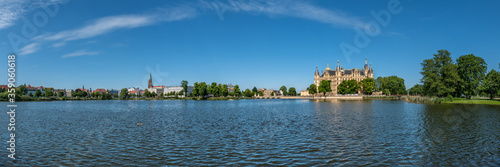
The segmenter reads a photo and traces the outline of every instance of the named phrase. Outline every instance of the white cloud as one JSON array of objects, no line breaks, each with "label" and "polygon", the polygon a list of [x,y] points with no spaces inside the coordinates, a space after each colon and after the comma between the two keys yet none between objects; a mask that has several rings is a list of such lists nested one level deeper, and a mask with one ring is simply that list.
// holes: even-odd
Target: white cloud
[{"label": "white cloud", "polygon": [[74,57],[81,56],[90,56],[97,55],[100,53],[95,51],[94,52],[90,52],[83,50],[78,50],[78,51],[64,55],[63,54],[62,58]]},{"label": "white cloud", "polygon": [[260,15],[261,14],[271,17],[278,16],[292,17],[315,21],[335,26],[350,27],[359,26],[363,28],[365,24],[357,18],[336,11],[332,11],[321,7],[316,6],[305,1],[271,1],[250,0],[246,1],[199,1],[194,4],[179,5],[175,7],[165,8],[159,8],[151,12],[142,14],[131,14],[110,16],[99,18],[77,28],[54,33],[50,33],[38,36],[32,39],[39,43],[50,41],[56,42],[51,46],[56,47],[64,46],[66,42],[75,40],[88,39],[122,29],[129,29],[147,26],[163,22],[169,22],[189,19],[197,16],[200,11],[215,11],[222,20],[224,12],[243,12]]},{"label": "white cloud", "polygon": [[161,9],[157,12],[152,14],[136,15],[123,15],[111,16],[100,18],[96,20],[91,23],[79,28],[72,30],[63,31],[52,35],[44,35],[36,37],[36,39],[49,40],[49,41],[56,40],[70,41],[74,40],[85,39],[94,37],[120,29],[134,28],[146,26],[156,23],[161,22],[165,22],[176,21],[191,18],[196,15],[196,11],[192,8],[183,6],[185,7],[172,8],[170,9]]},{"label": "white cloud", "polygon": [[38,49],[39,51],[40,46],[39,48],[39,43],[31,43],[20,49],[20,51],[19,55],[26,55],[36,52]]},{"label": "white cloud", "polygon": [[217,1],[211,2],[201,1],[201,7],[210,9],[215,10],[221,19],[223,19],[223,15],[225,11],[234,12],[245,12],[257,14],[264,14],[270,16],[287,16],[316,21],[328,24],[335,26],[340,26],[351,27],[358,26],[363,27],[365,24],[357,18],[352,16],[349,16],[340,12],[333,11],[313,5],[309,3],[302,1],[269,1],[252,0],[248,1],[235,1],[225,2]]},{"label": "white cloud", "polygon": [[27,13],[30,11],[51,5],[57,3],[63,3],[58,0],[0,0],[0,29],[1,29],[7,28],[14,25],[17,20],[21,18]]}]

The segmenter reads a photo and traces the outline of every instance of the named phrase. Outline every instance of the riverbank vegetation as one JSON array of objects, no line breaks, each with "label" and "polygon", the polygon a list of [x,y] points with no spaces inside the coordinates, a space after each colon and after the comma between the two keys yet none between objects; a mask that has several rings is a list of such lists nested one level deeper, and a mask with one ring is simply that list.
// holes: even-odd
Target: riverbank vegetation
[{"label": "riverbank vegetation", "polygon": [[[454,61],[451,57],[451,53],[446,50],[440,50],[430,59],[426,59],[421,63],[422,67],[421,73],[422,75],[421,84],[417,84],[408,90],[409,95],[415,95],[442,98],[447,98],[451,97],[457,99],[471,100],[473,96],[488,97],[491,99],[500,96],[500,73],[493,69],[486,74],[487,70],[486,63],[483,58],[470,54],[461,56]],[[429,101],[429,98],[424,98],[423,101]],[[460,103],[466,103],[465,101]]]}]

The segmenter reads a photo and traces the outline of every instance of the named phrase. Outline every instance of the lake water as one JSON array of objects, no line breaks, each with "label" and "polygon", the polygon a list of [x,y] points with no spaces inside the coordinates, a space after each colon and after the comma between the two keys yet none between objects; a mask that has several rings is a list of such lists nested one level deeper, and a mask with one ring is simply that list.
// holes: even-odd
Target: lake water
[{"label": "lake water", "polygon": [[[183,100],[149,101],[79,101],[19,102],[16,117],[16,147],[17,165],[36,166],[72,166],[76,165],[89,166],[179,166],[221,165],[228,166],[283,165],[290,166],[295,165],[316,166],[363,165],[470,166],[500,166],[500,106],[480,105],[433,105],[408,103],[401,101],[370,100],[356,101],[324,101],[270,99],[264,100],[203,101]],[[3,141],[4,145],[0,155],[0,166],[13,165],[7,155],[7,143]],[[5,128],[1,134],[2,140],[8,141],[7,127],[9,116],[5,113],[0,120],[0,124]],[[143,126],[137,126],[136,122],[142,122]],[[8,103],[1,103],[4,107]]]}]

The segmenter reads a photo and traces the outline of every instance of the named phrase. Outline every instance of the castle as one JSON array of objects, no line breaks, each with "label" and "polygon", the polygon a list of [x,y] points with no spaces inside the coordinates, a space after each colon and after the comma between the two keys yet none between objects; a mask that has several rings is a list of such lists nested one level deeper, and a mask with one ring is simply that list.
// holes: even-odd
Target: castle
[{"label": "castle", "polygon": [[365,64],[363,68],[364,69],[356,69],[358,68],[350,69],[345,69],[339,65],[339,60],[337,63],[337,67],[333,70],[329,68],[328,63],[324,73],[323,71],[320,73],[317,66],[314,75],[314,83],[318,88],[319,86],[321,81],[324,80],[329,80],[331,81],[331,85],[332,92],[326,94],[331,95],[336,95],[337,93],[337,86],[345,80],[351,80],[353,79],[359,82],[366,78],[374,78],[373,75],[373,70],[371,67],[371,62],[369,66],[368,67],[367,61],[365,58]]}]

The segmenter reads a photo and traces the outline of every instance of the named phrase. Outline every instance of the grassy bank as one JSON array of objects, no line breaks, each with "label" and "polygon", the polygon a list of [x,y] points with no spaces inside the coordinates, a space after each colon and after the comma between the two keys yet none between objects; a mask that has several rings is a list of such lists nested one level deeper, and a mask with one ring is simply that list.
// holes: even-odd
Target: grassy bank
[{"label": "grassy bank", "polygon": [[500,105],[500,99],[495,99],[475,98],[470,99],[460,98],[449,98],[451,97],[445,98],[434,97],[414,96],[405,96],[401,99],[408,102],[415,103],[436,104],[483,104],[496,105]]}]

